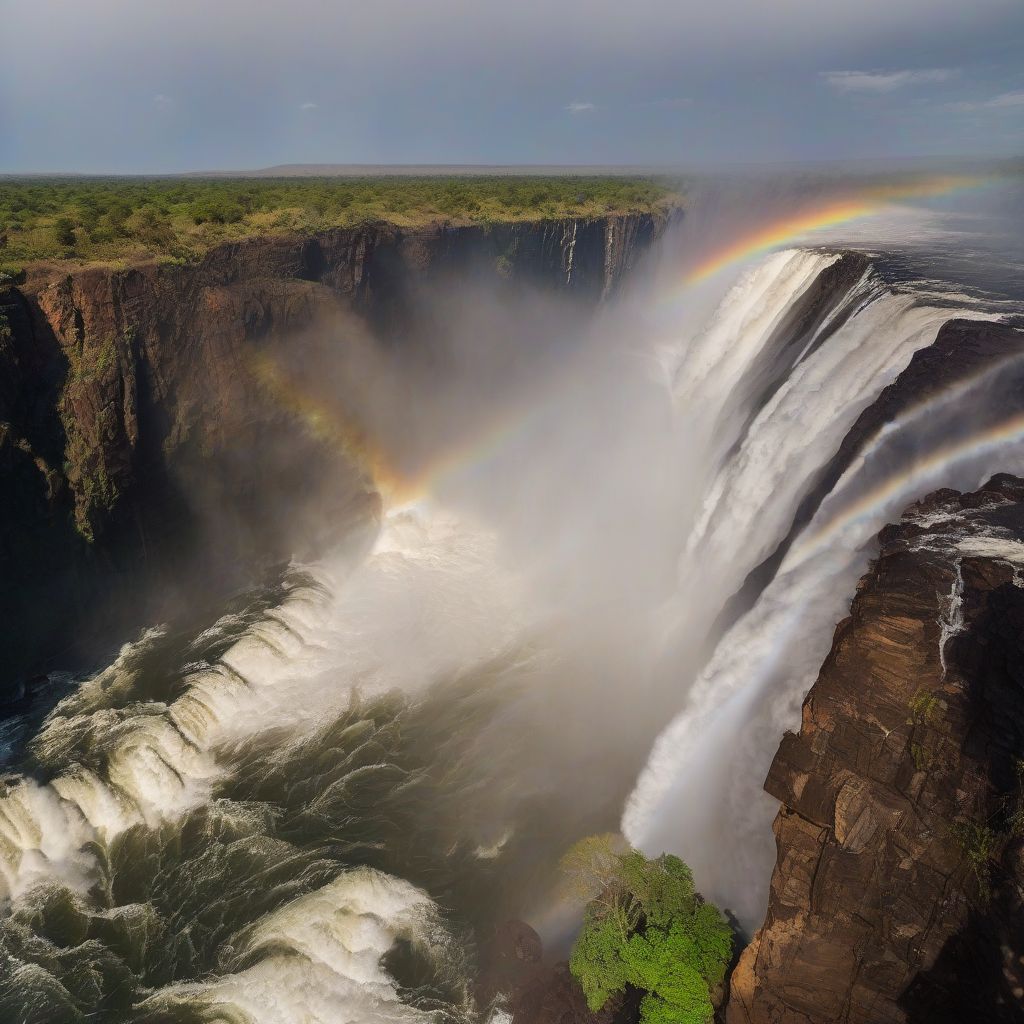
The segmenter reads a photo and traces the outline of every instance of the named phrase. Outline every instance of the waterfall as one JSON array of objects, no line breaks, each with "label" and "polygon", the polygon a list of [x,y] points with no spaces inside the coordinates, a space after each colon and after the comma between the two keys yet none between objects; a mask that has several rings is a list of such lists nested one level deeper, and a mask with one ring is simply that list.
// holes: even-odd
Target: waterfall
[{"label": "waterfall", "polygon": [[[0,1016],[31,1024],[70,1021],[393,1022],[477,1019],[471,984],[473,934],[509,908],[524,915],[550,901],[550,865],[583,830],[610,826],[627,795],[621,828],[644,851],[680,853],[693,867],[700,889],[755,927],[763,911],[773,854],[770,824],[775,805],[760,789],[783,730],[791,729],[880,527],[914,498],[940,484],[974,486],[989,472],[1019,468],[1021,438],[963,421],[964,400],[983,405],[999,375],[957,382],[871,437],[840,474],[827,472],[858,419],[951,318],[995,319],[998,314],[966,298],[893,287],[864,254],[796,247],[771,254],[746,270],[704,317],[622,305],[594,326],[594,344],[573,347],[555,384],[545,378],[542,407],[491,461],[416,502],[389,510],[350,543],[313,564],[291,566],[272,593],[253,594],[193,629],[154,625],[51,708],[0,788]],[[746,584],[750,601],[729,611]]]},{"label": "waterfall", "polygon": [[[874,534],[915,498],[941,484],[973,488],[998,469],[1010,471],[1024,464],[1020,447],[1008,441],[985,452],[971,449],[918,472],[894,471],[884,497],[854,517],[844,517],[870,481],[883,480],[883,458],[860,460],[824,500],[750,610],[721,637],[692,685],[683,679],[682,709],[659,737],[623,813],[622,828],[628,839],[650,853],[672,850],[689,862],[704,893],[732,909],[751,930],[762,921],[774,857],[770,826],[777,805],[760,790],[783,731],[799,728],[799,706],[828,650],[834,625],[846,612],[856,579],[865,570]],[[835,301],[852,309],[838,328],[793,363],[784,382],[753,416],[744,436],[729,441],[726,455],[710,460],[701,509],[684,540],[675,604],[676,637],[667,647],[674,657],[703,638],[709,618],[789,532],[795,514],[857,418],[952,316],[988,320],[996,315],[968,305],[956,310],[911,291],[894,292],[870,271]],[[742,311],[756,293],[763,311],[796,302],[794,270],[813,258],[807,253],[789,252],[770,257],[727,295],[712,325],[732,321],[742,333],[742,346],[688,340],[679,348],[675,392],[681,421],[714,422],[709,438],[722,436],[706,398],[734,395],[771,332],[742,326]],[[962,411],[965,388],[950,388],[905,422],[892,424],[883,448],[935,444],[923,428]],[[838,522],[827,544],[801,544]]]}]

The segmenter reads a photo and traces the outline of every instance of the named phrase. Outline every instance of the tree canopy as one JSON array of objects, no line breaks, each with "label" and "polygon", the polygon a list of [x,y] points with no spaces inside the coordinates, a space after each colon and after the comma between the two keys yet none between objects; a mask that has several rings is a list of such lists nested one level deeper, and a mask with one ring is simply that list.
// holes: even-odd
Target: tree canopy
[{"label": "tree canopy", "polygon": [[723,981],[732,950],[732,932],[722,913],[695,890],[692,872],[680,858],[666,854],[650,860],[612,834],[581,839],[564,857],[561,865],[574,893],[587,900],[583,928],[570,957],[570,970],[580,983],[592,1011],[602,1009],[611,997],[631,986],[645,993],[641,1005],[641,1024],[706,1024],[714,1017],[710,991]]}]

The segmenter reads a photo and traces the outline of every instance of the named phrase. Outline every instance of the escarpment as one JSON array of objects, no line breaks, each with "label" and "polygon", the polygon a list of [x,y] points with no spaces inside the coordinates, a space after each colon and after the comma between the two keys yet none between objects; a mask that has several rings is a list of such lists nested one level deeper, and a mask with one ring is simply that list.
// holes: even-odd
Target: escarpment
[{"label": "escarpment", "polygon": [[785,736],[764,787],[783,803],[775,823],[778,854],[766,920],[734,971],[727,1013],[728,1024],[1020,1021],[1024,1018],[1024,592],[1024,481],[999,475],[974,494],[940,490],[910,508],[899,523],[882,531],[880,554],[861,581],[849,615],[837,628],[832,649],[804,703],[800,733]]},{"label": "escarpment", "polygon": [[528,286],[559,293],[584,309],[611,295],[664,226],[654,215],[636,214],[581,221],[548,221],[406,230],[384,223],[314,235],[258,238],[220,246],[195,263],[102,267],[35,266],[25,284],[0,291],[0,605],[5,627],[0,644],[0,699],[16,695],[25,676],[58,665],[83,663],[113,635],[173,606],[188,565],[201,566],[204,577],[228,589],[237,566],[290,557],[297,536],[315,547],[315,524],[303,529],[303,510],[319,502],[339,521],[351,514],[352,468],[296,422],[295,410],[269,400],[253,374],[253,358],[267,343],[288,343],[324,320],[342,318],[388,345],[415,344],[417,297],[442,282],[473,282],[504,290]]}]

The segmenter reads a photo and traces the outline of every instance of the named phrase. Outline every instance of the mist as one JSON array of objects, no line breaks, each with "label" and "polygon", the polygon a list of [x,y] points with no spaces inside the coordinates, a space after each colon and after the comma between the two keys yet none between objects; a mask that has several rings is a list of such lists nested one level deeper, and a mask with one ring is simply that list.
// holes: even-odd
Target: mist
[{"label": "mist", "polygon": [[[800,208],[798,196],[775,185],[755,191],[748,182],[698,192],[694,212],[636,277],[640,284],[592,319],[549,297],[500,294],[460,282],[420,297],[414,321],[430,325],[409,349],[325,332],[319,358],[291,371],[322,407],[358,417],[360,433],[379,440],[396,475],[430,483],[426,493],[383,502],[382,550],[391,551],[390,532],[429,531],[442,516],[460,551],[484,551],[491,568],[464,594],[444,593],[445,619],[421,634],[403,627],[395,659],[432,663],[427,650],[462,650],[483,603],[507,629],[487,642],[503,667],[487,683],[503,695],[494,722],[483,730],[481,774],[494,801],[478,830],[481,844],[522,831],[613,827],[623,806],[625,834],[652,854],[672,849],[694,866],[699,884],[751,928],[761,919],[770,870],[772,802],[760,789],[780,734],[799,723],[799,707],[870,555],[875,532],[923,490],[945,483],[968,488],[1017,457],[1003,447],[913,472],[912,467],[955,437],[972,437],[986,425],[964,409],[1007,407],[1005,372],[938,398],[927,416],[896,425],[888,451],[850,469],[805,532],[818,533],[887,477],[906,477],[867,514],[852,519],[834,550],[795,548],[750,611],[731,627],[719,614],[747,577],[785,539],[795,512],[855,419],[950,317],[949,301],[894,292],[871,270],[853,276],[802,352],[772,354],[791,310],[837,256],[824,249],[782,252],[681,293],[678,281],[711,250]],[[894,208],[862,234],[935,245],[950,214],[940,206]],[[546,868],[532,856],[529,882],[511,882],[506,904],[527,916],[553,904],[555,842]],[[458,659],[435,677],[427,699],[444,701],[444,676],[473,679],[473,660]],[[998,305],[961,298],[958,316],[991,320]],[[770,364],[795,359],[766,401],[762,392]],[[979,404],[976,388],[996,389]],[[649,755],[653,738],[675,719]],[[823,201],[835,189],[818,182]]]},{"label": "mist", "polygon": [[[807,191],[745,181],[697,190],[693,213],[635,275],[636,285],[594,316],[550,295],[460,279],[436,283],[413,297],[405,323],[382,336],[346,316],[269,351],[276,384],[313,434],[363,474],[363,487],[381,497],[356,555],[349,541],[316,557],[335,597],[332,670],[317,672],[331,692],[293,711],[299,731],[320,725],[348,700],[338,679],[352,679],[360,692],[400,691],[441,707],[454,693],[486,684],[492,709],[467,754],[487,807],[462,807],[457,828],[481,848],[505,848],[505,888],[495,902],[518,916],[551,909],[559,845],[590,831],[618,826],[649,853],[680,852],[709,893],[753,928],[762,913],[770,867],[772,802],[759,790],[781,733],[799,721],[799,707],[870,553],[872,538],[921,488],[915,475],[864,518],[837,549],[788,559],[749,613],[723,635],[722,609],[786,536],[797,508],[857,417],[950,316],[948,305],[893,292],[871,270],[854,274],[799,350],[773,352],[816,276],[839,259],[827,249],[786,250],[683,291],[678,284],[706,254],[800,209]],[[885,463],[892,474],[955,434],[976,431],[956,401],[921,434],[912,423]],[[872,230],[934,244],[947,214],[940,208],[893,208]],[[876,457],[827,499],[808,531],[817,530],[878,483],[881,463]],[[970,485],[1007,458],[999,455],[939,469],[926,478]],[[292,549],[331,530],[310,524],[310,507],[331,519],[333,504],[305,501]],[[545,852],[518,850],[514,837],[546,835]],[[822,203],[837,193],[834,182],[814,184]],[[988,319],[997,314],[966,305],[960,315]]]}]

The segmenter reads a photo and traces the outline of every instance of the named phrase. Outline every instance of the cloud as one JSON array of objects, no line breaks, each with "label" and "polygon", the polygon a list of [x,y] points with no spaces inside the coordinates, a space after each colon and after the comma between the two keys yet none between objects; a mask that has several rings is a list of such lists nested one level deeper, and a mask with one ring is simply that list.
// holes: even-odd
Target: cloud
[{"label": "cloud", "polygon": [[998,110],[1024,107],[1024,90],[1002,93],[985,99],[974,101],[962,101],[948,104],[949,110],[970,112],[985,110]]},{"label": "cloud", "polygon": [[821,75],[831,87],[841,92],[887,93],[907,86],[945,82],[958,75],[957,69],[941,68],[930,69],[874,70],[847,70],[822,72]]},{"label": "cloud", "polygon": [[318,104],[314,102],[310,101],[306,101],[300,105],[300,109],[304,111],[312,111],[318,109]]},{"label": "cloud", "polygon": [[174,103],[173,99],[163,93],[153,96],[153,105],[159,109],[165,110],[173,107]]},{"label": "cloud", "polygon": [[[45,0],[3,5],[5,38],[17,39],[0,60],[0,124],[17,146],[0,146],[0,171],[66,166],[69,151],[82,171],[264,167],[314,156],[326,163],[355,158],[362,162],[583,163],[816,159],[856,153],[978,151],[977,140],[957,137],[968,116],[924,119],[898,140],[880,137],[893,126],[869,123],[887,99],[932,96],[936,106],[1022,88],[1014,58],[1024,45],[1024,2],[1014,0],[869,0],[846,4],[807,0],[719,0],[707,5],[669,0],[561,0],[525,0],[512,4],[470,3],[466,0],[403,0],[366,4],[295,0],[287,4],[258,4],[260,17],[252,18],[253,0]],[[122,120],[138,117],[140,103],[156,127],[146,136],[117,130]],[[189,132],[171,133],[161,124],[188,111]],[[298,137],[293,119],[332,129]],[[960,80],[929,85],[948,68],[963,65]],[[153,85],[170,89],[165,100],[154,100]]]}]

